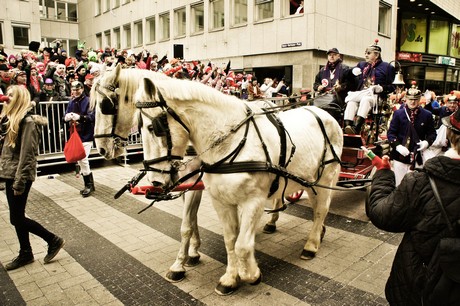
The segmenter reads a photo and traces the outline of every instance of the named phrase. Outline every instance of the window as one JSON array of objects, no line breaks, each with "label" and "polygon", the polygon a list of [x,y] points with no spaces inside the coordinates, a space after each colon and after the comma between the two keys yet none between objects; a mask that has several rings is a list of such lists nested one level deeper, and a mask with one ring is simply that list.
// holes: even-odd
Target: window
[{"label": "window", "polygon": [[447,55],[448,46],[449,40],[449,24],[447,21],[431,19],[430,23],[429,34],[429,40],[428,53],[434,54]]},{"label": "window", "polygon": [[114,0],[114,8],[116,8],[120,6],[120,0]]},{"label": "window", "polygon": [[106,0],[105,3],[105,11],[109,11],[111,8],[111,0]]},{"label": "window", "polygon": [[174,24],[175,37],[179,37],[187,35],[186,34],[186,13],[185,8],[180,8],[174,12],[174,20],[175,26]]},{"label": "window", "polygon": [[113,30],[114,40],[114,45],[115,49],[121,49],[121,37],[120,28],[116,28]]},{"label": "window", "polygon": [[102,48],[102,35],[101,33],[97,33],[96,36],[96,47],[97,49]]},{"label": "window", "polygon": [[45,18],[54,19],[55,17],[55,2],[52,0],[45,0]]},{"label": "window", "polygon": [[125,40],[124,41],[125,44],[124,44],[126,48],[131,48],[131,25],[129,24],[123,26],[124,36]]},{"label": "window", "polygon": [[102,5],[101,1],[103,0],[96,0],[95,3],[95,14],[96,16],[101,14],[101,9]]},{"label": "window", "polygon": [[131,2],[131,0],[123,0],[122,4],[126,4]]},{"label": "window", "polygon": [[5,43],[3,41],[3,23],[0,22],[0,44],[1,44]]},{"label": "window", "polygon": [[212,0],[210,4],[210,13],[211,11],[210,18],[210,23],[211,21],[210,28],[213,29],[219,29],[224,27],[224,0]]},{"label": "window", "polygon": [[29,44],[29,26],[27,25],[13,25],[13,35],[14,45],[17,46],[28,46]]},{"label": "window", "polygon": [[391,34],[391,15],[392,11],[391,9],[391,5],[390,5],[383,1],[379,1],[379,16],[378,33],[386,36],[390,36]]},{"label": "window", "polygon": [[72,21],[74,22],[78,21],[77,14],[77,6],[76,4],[68,3],[67,2],[68,19],[68,21]]},{"label": "window", "polygon": [[58,2],[56,2],[56,9],[57,7],[56,15],[56,19],[61,20],[67,20],[66,11],[66,3]]},{"label": "window", "polygon": [[427,24],[427,20],[425,16],[421,15],[416,15],[411,13],[409,14],[404,14],[402,15],[400,31],[400,50],[406,52],[411,52],[426,53],[426,42]]},{"label": "window", "polygon": [[258,21],[266,19],[273,18],[274,14],[274,1],[272,0],[255,0],[255,21]]},{"label": "window", "polygon": [[134,23],[135,39],[135,45],[138,46],[143,44],[143,26],[142,21],[139,21]]},{"label": "window", "polygon": [[148,39],[147,40],[148,43],[152,43],[156,41],[156,35],[155,30],[156,32],[155,18],[153,17],[146,20],[147,27],[146,25],[146,28],[148,33],[147,34]]},{"label": "window", "polygon": [[233,21],[232,25],[246,24],[247,22],[247,11],[248,9],[247,0],[234,0],[231,2],[232,8],[232,15]]},{"label": "window", "polygon": [[105,41],[105,46],[111,47],[109,46],[113,45],[111,43],[111,36],[110,29],[109,31],[105,31],[104,33]]},{"label": "window", "polygon": [[204,31],[204,5],[202,2],[198,4],[191,7],[191,16],[192,14],[191,27],[192,33],[199,33]]},{"label": "window", "polygon": [[166,40],[170,38],[170,16],[169,12],[167,13],[165,13],[159,16],[160,20],[160,26],[161,40]]}]

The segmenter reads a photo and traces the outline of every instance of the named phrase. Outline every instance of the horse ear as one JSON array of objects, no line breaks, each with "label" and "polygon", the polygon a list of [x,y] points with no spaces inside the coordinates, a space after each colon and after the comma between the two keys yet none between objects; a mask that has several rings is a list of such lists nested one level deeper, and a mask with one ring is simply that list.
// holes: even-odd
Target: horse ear
[{"label": "horse ear", "polygon": [[155,96],[156,92],[156,87],[153,83],[149,78],[144,78],[144,91],[150,96]]},{"label": "horse ear", "polygon": [[117,64],[115,70],[115,76],[114,83],[117,83],[122,69],[122,65],[121,64]]}]

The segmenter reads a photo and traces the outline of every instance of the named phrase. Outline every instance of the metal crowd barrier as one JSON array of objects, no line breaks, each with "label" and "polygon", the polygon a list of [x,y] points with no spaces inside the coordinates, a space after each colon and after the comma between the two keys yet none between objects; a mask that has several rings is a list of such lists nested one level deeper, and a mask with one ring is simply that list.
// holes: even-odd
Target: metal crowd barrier
[{"label": "metal crowd barrier", "polygon": [[[50,102],[40,102],[36,107],[36,113],[48,119],[48,126],[42,127],[41,140],[37,159],[38,163],[38,168],[62,164],[66,164],[65,158],[63,153],[65,144],[69,136],[68,126],[64,121],[65,112],[69,101],[52,101]],[[125,154],[120,157],[124,163],[127,163],[129,154],[143,154],[141,134],[134,130],[129,136],[128,140],[128,144],[125,150]],[[90,160],[103,159],[97,151],[94,143],[89,158]]]}]

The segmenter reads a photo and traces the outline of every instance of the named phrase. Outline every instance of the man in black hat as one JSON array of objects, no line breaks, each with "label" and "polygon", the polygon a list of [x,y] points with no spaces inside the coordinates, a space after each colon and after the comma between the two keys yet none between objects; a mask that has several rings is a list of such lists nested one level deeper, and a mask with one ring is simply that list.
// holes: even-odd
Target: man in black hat
[{"label": "man in black hat", "polygon": [[340,52],[337,48],[332,48],[327,51],[327,63],[318,73],[315,78],[313,89],[320,94],[328,93],[329,94],[323,95],[319,98],[315,99],[314,105],[320,107],[326,107],[326,111],[332,108],[325,106],[337,105],[341,107],[335,112],[329,111],[335,117],[337,121],[341,121],[341,108],[343,107],[345,98],[349,89],[348,84],[344,77],[349,70],[348,66],[343,64]]},{"label": "man in black hat", "polygon": [[412,87],[408,89],[405,96],[406,102],[404,106],[394,112],[387,135],[390,145],[392,149],[390,155],[393,160],[393,165],[395,173],[396,185],[399,185],[405,174],[417,166],[419,167],[423,165],[422,153],[436,140],[436,132],[433,117],[431,113],[419,105],[421,96],[421,92],[416,86],[414,81]]},{"label": "man in black hat", "polygon": [[[357,91],[349,92],[345,100],[346,104],[344,115],[344,119],[345,133],[352,134],[360,134],[362,126],[370,111],[376,107],[378,98],[386,99],[387,94],[395,90],[393,83],[395,75],[395,70],[393,66],[388,63],[383,61],[381,57],[381,47],[377,44],[379,40],[375,40],[375,43],[367,48],[365,52],[365,61],[359,62],[357,66],[352,71],[359,78]],[[356,123],[353,122],[356,115]]]}]

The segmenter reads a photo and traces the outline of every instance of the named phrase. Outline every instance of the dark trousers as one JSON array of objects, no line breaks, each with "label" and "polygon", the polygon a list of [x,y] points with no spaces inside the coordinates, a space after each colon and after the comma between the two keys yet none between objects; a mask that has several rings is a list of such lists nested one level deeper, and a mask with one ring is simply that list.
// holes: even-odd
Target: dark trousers
[{"label": "dark trousers", "polygon": [[14,191],[12,187],[15,180],[6,180],[6,193],[10,214],[10,222],[15,227],[21,250],[31,250],[29,235],[29,233],[35,234],[43,239],[47,242],[50,243],[55,236],[54,234],[50,232],[37,222],[25,216],[25,212],[28,195],[33,181],[27,181],[25,188],[24,193],[20,195],[14,195]]}]

